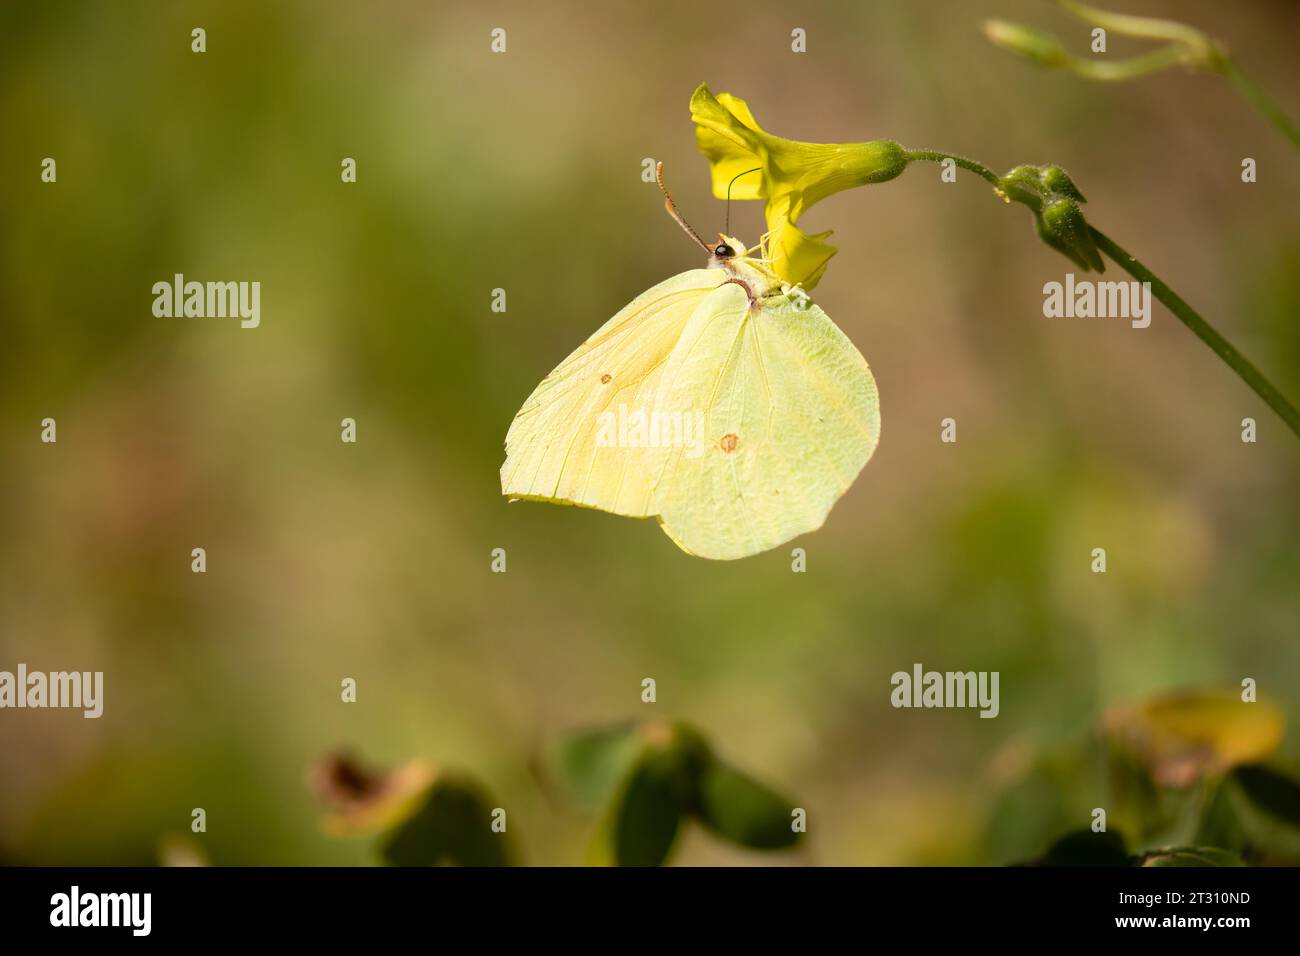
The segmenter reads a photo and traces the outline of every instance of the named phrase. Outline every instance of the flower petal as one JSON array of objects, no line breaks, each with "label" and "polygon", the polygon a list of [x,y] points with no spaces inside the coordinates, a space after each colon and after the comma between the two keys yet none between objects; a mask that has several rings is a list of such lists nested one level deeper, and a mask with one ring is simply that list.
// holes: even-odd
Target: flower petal
[{"label": "flower petal", "polygon": [[732,199],[758,199],[766,197],[766,175],[739,176],[746,171],[765,166],[759,135],[761,131],[744,101],[727,93],[716,99],[705,84],[701,84],[691,98],[692,118],[696,124],[697,145],[710,161],[714,196],[723,199],[727,198],[729,185]]},{"label": "flower petal", "polygon": [[768,252],[771,268],[788,284],[797,285],[809,292],[820,280],[830,259],[839,250],[825,241],[832,231],[812,235],[806,234],[791,222],[777,217],[774,221],[769,219]]},{"label": "flower petal", "polygon": [[[785,283],[810,289],[818,281],[835,249],[824,240],[829,232],[811,236],[794,227],[804,210],[827,196],[852,187],[887,181],[902,173],[909,161],[906,151],[896,142],[886,140],[845,144],[802,143],[773,135],[760,128],[744,100],[726,93],[714,96],[703,83],[692,95],[691,114],[696,125],[697,145],[710,161],[713,195],[718,198],[752,199],[766,199],[769,256],[773,270]],[[757,168],[762,172],[747,176],[741,175]]]}]

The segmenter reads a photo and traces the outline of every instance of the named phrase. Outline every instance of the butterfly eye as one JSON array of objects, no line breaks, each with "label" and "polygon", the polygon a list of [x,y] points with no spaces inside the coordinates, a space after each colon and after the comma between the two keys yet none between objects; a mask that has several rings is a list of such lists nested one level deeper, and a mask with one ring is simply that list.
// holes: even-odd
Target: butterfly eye
[{"label": "butterfly eye", "polygon": [[730,258],[736,254],[733,249],[724,243],[719,243],[713,250],[714,257],[721,259]]}]

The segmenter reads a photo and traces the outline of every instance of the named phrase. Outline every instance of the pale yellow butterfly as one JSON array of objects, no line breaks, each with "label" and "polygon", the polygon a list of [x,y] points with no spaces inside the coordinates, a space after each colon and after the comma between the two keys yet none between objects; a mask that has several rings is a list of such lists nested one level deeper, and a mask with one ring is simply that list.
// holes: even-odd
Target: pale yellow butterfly
[{"label": "pale yellow butterfly", "polygon": [[707,267],[681,273],[646,291],[601,327],[539,384],[510,425],[501,477],[504,496],[583,506],[634,517],[657,517],[668,536],[688,553],[712,559],[735,559],[765,551],[818,528],[870,458],[879,439],[880,417],[877,386],[863,357],[838,327],[798,288],[785,285],[768,266],[761,239],[757,258],[737,239],[720,234],[718,243],[708,244],[682,219],[665,188],[667,210],[709,255]]}]

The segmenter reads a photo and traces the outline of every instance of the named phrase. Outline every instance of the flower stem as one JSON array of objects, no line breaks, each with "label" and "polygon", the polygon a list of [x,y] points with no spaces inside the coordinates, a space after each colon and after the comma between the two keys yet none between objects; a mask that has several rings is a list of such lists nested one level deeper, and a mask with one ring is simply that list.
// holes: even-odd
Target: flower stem
[{"label": "flower stem", "polygon": [[[1300,412],[1258,369],[1188,304],[1138,260],[1103,233],[1090,225],[1090,232],[1098,248],[1140,282],[1149,282],[1154,295],[1162,303],[1218,356],[1277,413],[1295,434],[1300,438]],[[978,175],[989,182],[1001,193],[1000,178],[987,167],[971,159],[933,150],[910,150],[905,152],[909,161],[941,162],[951,158],[956,165]]]},{"label": "flower stem", "polygon": [[973,160],[953,154],[930,150],[908,150],[904,152],[909,161],[921,160],[941,163],[947,159],[952,159],[957,166],[975,173],[988,181],[996,187],[999,183],[999,178],[992,170]]},{"label": "flower stem", "polygon": [[1260,371],[1188,304],[1138,260],[1103,233],[1093,227],[1091,231],[1098,248],[1139,281],[1150,283],[1153,294],[1184,324],[1207,345],[1231,368],[1277,413],[1296,435],[1300,438],[1300,413]]},{"label": "flower stem", "polygon": [[1070,57],[1066,67],[1075,74],[1087,79],[1106,82],[1120,82],[1142,77],[1186,62],[1184,52],[1178,47],[1168,46],[1137,56],[1122,60],[1109,61]]},{"label": "flower stem", "polygon": [[1220,66],[1220,72],[1236,86],[1253,106],[1279,129],[1296,147],[1300,149],[1300,130],[1281,110],[1269,96],[1242,73],[1233,61],[1225,57]]}]

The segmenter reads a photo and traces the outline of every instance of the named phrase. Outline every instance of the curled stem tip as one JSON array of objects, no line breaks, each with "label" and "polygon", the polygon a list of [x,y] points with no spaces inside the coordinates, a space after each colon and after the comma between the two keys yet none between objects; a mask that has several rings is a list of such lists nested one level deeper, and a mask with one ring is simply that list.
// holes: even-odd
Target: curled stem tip
[{"label": "curled stem tip", "polygon": [[981,28],[991,42],[1049,69],[1061,69],[1090,80],[1105,82],[1125,81],[1156,73],[1176,66],[1221,74],[1230,81],[1256,110],[1275,126],[1300,149],[1300,129],[1263,90],[1247,79],[1222,45],[1201,30],[1176,21],[1111,12],[1074,0],[1058,0],[1059,6],[1083,21],[1121,35],[1158,42],[1164,45],[1147,53],[1121,60],[1099,59],[1071,54],[1056,36],[1026,26],[999,20],[986,21]]}]

